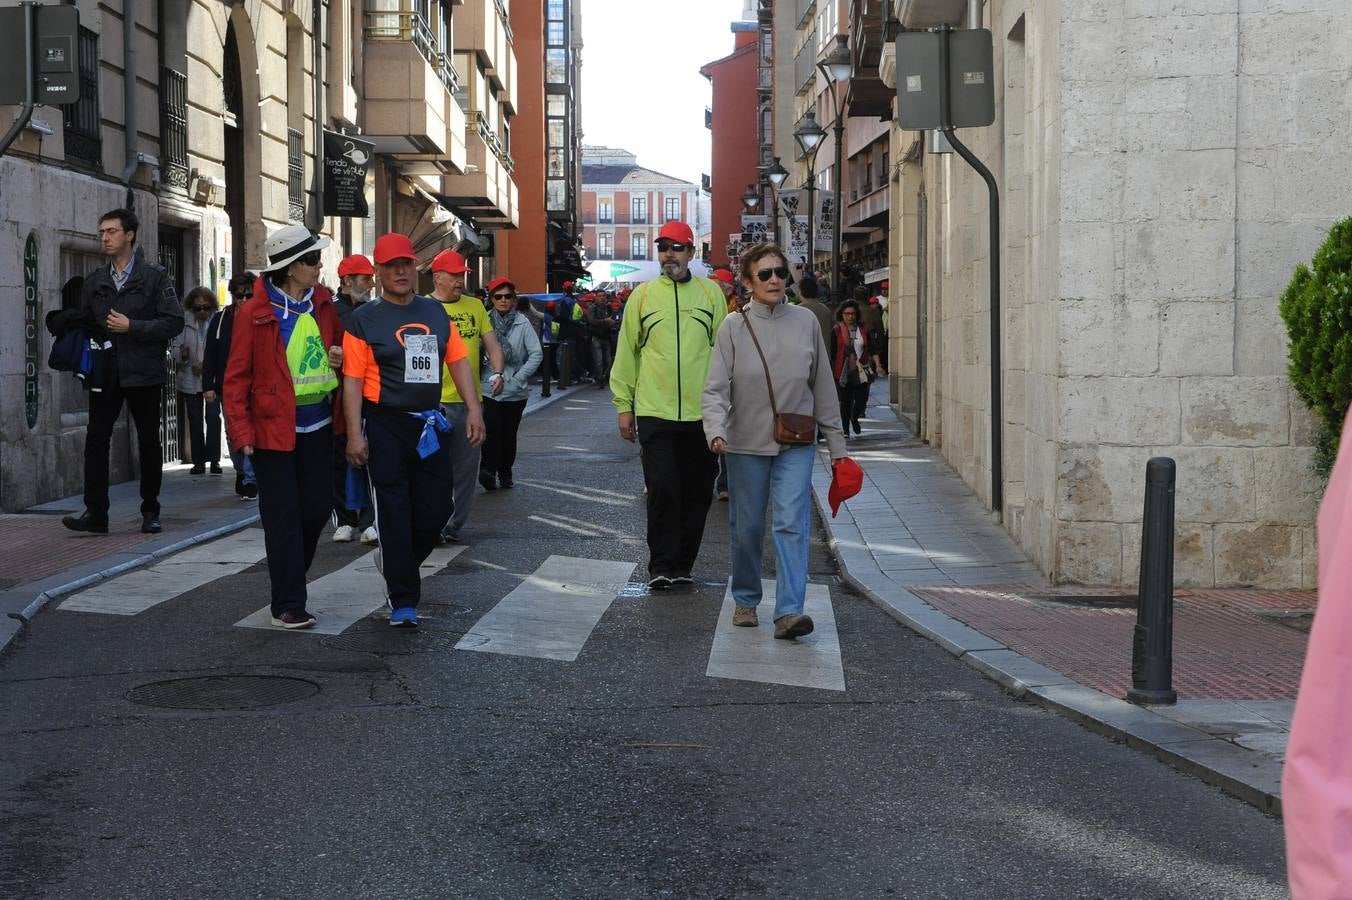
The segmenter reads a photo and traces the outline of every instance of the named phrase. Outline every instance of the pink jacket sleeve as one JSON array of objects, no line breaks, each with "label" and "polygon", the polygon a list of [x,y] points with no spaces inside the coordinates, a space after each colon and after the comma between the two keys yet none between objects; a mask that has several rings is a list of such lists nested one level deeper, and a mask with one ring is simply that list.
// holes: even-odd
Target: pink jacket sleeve
[{"label": "pink jacket sleeve", "polygon": [[1339,453],[1318,517],[1319,599],[1309,642],[1288,746],[1282,784],[1282,799],[1290,886],[1295,900],[1352,897],[1352,419],[1349,415],[1343,432]]}]

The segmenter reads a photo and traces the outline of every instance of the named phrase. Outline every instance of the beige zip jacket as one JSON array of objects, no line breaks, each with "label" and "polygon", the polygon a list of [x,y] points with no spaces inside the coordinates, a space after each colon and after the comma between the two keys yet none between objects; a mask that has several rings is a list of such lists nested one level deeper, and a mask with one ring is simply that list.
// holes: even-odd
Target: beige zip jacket
[{"label": "beige zip jacket", "polygon": [[[825,437],[832,460],[847,456],[846,443],[841,427],[839,404],[830,359],[816,318],[810,311],[784,303],[772,307],[752,300],[745,308],[768,363],[779,413],[813,415]],[[765,371],[741,312],[728,315],[717,336],[702,399],[703,425],[707,442],[722,436],[730,453],[770,456],[777,455],[783,447],[773,439],[773,415],[767,387]]]}]

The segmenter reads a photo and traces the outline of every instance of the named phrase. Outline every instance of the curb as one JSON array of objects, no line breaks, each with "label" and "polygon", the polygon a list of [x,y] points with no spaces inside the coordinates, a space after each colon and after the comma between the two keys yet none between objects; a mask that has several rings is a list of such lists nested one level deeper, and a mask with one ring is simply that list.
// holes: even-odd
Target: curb
[{"label": "curb", "polygon": [[[1092,731],[1123,742],[1270,814],[1281,817],[1280,783],[1282,766],[1278,761],[1157,714],[1151,710],[1089,688],[1022,655],[930,605],[888,579],[876,565],[869,571],[862,535],[847,503],[840,507],[849,521],[832,524],[825,488],[814,478],[813,501],[829,535],[828,544],[840,567],[843,580],[900,623],[935,643],[1019,699],[1031,701],[1066,717]],[[851,531],[858,543],[849,541]]]}]

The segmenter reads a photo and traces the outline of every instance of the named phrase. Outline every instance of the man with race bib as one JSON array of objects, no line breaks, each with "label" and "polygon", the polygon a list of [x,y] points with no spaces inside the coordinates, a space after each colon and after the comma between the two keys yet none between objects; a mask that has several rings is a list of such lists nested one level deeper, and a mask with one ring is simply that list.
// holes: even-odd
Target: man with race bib
[{"label": "man with race bib", "polygon": [[353,466],[366,466],[376,513],[382,565],[391,610],[390,625],[416,628],[420,589],[419,568],[439,541],[441,529],[451,514],[452,478],[450,427],[440,402],[445,378],[451,378],[466,403],[465,437],[475,448],[483,442],[484,426],[477,388],[464,343],[439,303],[415,293],[416,253],[407,235],[392,233],[377,239],[373,256],[383,302],[363,304],[353,314],[344,340],[343,371],[345,378],[344,411],[348,427],[347,458]]}]

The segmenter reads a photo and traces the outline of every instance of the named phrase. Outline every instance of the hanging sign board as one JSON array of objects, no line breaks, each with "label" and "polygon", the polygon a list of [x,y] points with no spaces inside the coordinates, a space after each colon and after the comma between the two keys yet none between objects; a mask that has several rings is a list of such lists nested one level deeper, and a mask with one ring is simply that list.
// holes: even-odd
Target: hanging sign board
[{"label": "hanging sign board", "polygon": [[26,423],[31,430],[37,426],[39,408],[39,389],[38,372],[41,349],[40,304],[38,289],[38,251],[36,235],[31,232],[24,245],[23,258],[25,308],[25,377],[24,390]]},{"label": "hanging sign board", "polygon": [[367,218],[369,213],[366,197],[366,177],[373,156],[374,144],[357,138],[326,130],[323,134],[324,150],[324,216]]},{"label": "hanging sign board", "polygon": [[[984,29],[948,31],[949,51],[946,79],[941,76],[940,65],[941,45],[945,35],[940,32],[903,32],[896,40],[896,78],[898,97],[898,126],[905,130],[936,130],[951,124],[953,128],[984,127],[993,124],[995,117],[993,48],[991,31]],[[941,100],[945,79],[949,97],[951,122],[942,122]]]}]

